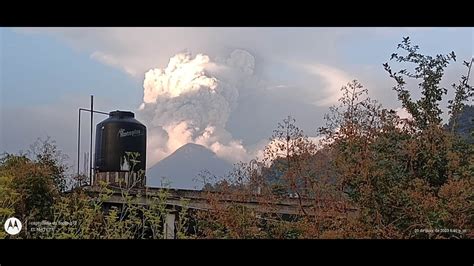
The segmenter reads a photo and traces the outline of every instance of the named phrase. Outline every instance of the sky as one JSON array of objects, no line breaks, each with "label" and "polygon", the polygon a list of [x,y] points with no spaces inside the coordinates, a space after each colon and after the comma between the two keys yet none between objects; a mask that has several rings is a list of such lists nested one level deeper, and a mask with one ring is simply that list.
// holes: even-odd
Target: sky
[{"label": "sky", "polygon": [[[206,146],[222,158],[232,162],[251,159],[259,153],[280,121],[291,114],[306,134],[315,137],[317,128],[323,125],[323,118],[329,106],[337,103],[341,86],[354,79],[359,80],[369,91],[370,96],[378,100],[386,107],[395,109],[402,107],[391,87],[395,84],[383,69],[382,64],[387,62],[403,37],[408,36],[421,47],[421,52],[431,55],[455,51],[459,60],[447,68],[443,84],[448,87],[466,73],[461,61],[473,58],[474,44],[474,28],[278,28],[171,28],[150,28],[0,28],[0,152],[14,153],[26,149],[38,138],[51,137],[68,157],[70,165],[76,165],[78,107],[89,107],[89,97],[93,93],[95,109],[107,112],[113,110],[131,110],[148,129],[148,167],[152,166],[181,146],[190,142]],[[87,151],[89,117],[82,119],[82,150]],[[97,123],[107,117],[95,114],[94,119]]]}]

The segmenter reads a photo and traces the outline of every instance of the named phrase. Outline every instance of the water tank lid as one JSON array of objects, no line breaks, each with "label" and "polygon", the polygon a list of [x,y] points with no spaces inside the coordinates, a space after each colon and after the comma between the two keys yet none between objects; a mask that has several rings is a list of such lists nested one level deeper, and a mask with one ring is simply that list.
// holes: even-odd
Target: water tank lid
[{"label": "water tank lid", "polygon": [[134,113],[129,111],[122,111],[116,110],[118,111],[113,111],[109,113],[109,116],[112,117],[124,118],[125,117],[130,117],[134,118]]}]

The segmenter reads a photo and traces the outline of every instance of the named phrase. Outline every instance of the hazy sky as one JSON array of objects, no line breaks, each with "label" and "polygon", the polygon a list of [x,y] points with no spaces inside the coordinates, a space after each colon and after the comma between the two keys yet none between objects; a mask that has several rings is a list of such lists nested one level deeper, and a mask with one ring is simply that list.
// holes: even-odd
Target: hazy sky
[{"label": "hazy sky", "polygon": [[[229,161],[249,158],[265,143],[278,121],[291,114],[307,134],[314,136],[328,107],[338,100],[340,87],[353,79],[357,79],[369,89],[369,93],[387,107],[394,108],[400,107],[392,90],[393,82],[383,70],[382,64],[386,62],[404,36],[410,36],[413,42],[420,46],[422,52],[430,54],[456,52],[459,60],[447,68],[444,84],[456,83],[464,72],[461,60],[469,60],[473,55],[474,45],[473,28],[26,28],[0,28],[0,151],[15,152],[26,149],[38,137],[52,136],[63,151],[70,156],[70,164],[76,165],[77,113],[78,107],[88,107],[90,94],[95,95],[95,108],[104,111],[123,109],[136,112],[138,119],[146,124],[151,138],[149,146],[153,163],[170,153],[178,146],[188,141],[204,145]],[[83,120],[83,144],[87,147],[88,117]],[[148,77],[148,92],[144,92],[145,72],[154,69]],[[95,115],[96,123],[106,117]]]}]

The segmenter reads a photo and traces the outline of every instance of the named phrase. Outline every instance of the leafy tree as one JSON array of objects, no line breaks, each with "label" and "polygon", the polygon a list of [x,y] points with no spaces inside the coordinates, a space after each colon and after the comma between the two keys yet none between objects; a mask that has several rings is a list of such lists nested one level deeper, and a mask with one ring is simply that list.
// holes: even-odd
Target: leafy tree
[{"label": "leafy tree", "polygon": [[[14,207],[19,197],[19,195],[12,186],[13,179],[11,176],[0,174],[0,221],[6,221],[10,217],[14,216],[15,211]],[[4,230],[0,230],[0,240],[8,236]]]},{"label": "leafy tree", "polygon": [[[51,177],[51,169],[47,166],[31,160],[24,155],[17,155],[5,154],[0,161],[0,175],[4,176],[11,182],[3,185],[5,190],[12,190],[12,194],[19,196],[15,199],[10,199],[10,201],[14,200],[14,211],[13,215],[23,221],[26,226],[29,221],[39,221],[52,218],[52,206],[55,200],[58,196],[58,191]],[[28,234],[28,230],[22,231],[21,234]]]},{"label": "leafy tree", "polygon": [[29,152],[30,158],[39,164],[49,169],[51,177],[57,189],[62,192],[66,190],[67,186],[67,172],[69,167],[66,163],[68,157],[59,150],[57,146],[55,141],[48,136],[45,140],[38,138],[35,143],[30,146]]},{"label": "leafy tree", "polygon": [[[418,129],[425,129],[430,125],[439,125],[442,121],[440,116],[442,112],[439,104],[443,96],[447,93],[447,89],[440,86],[444,71],[450,62],[456,60],[456,56],[454,52],[444,55],[440,54],[433,56],[424,55],[418,52],[420,46],[416,45],[412,45],[411,40],[406,36],[398,46],[398,48],[406,51],[407,55],[400,55],[396,53],[392,53],[391,60],[395,59],[397,62],[406,63],[411,63],[415,64],[414,73],[405,68],[398,71],[393,71],[387,62],[383,65],[385,69],[396,82],[396,86],[393,88],[397,93],[403,107],[408,111],[415,121],[415,124]],[[422,96],[419,100],[413,100],[411,96],[410,90],[406,88],[406,82],[405,78],[420,80],[419,86]],[[464,93],[458,93],[458,95],[464,96]],[[464,85],[461,87],[464,89]]]}]

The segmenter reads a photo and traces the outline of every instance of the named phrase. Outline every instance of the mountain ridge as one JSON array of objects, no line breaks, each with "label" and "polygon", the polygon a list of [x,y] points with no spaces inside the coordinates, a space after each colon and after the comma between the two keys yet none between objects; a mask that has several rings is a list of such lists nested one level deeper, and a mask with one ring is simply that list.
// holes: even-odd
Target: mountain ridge
[{"label": "mountain ridge", "polygon": [[202,181],[199,182],[194,179],[199,179],[199,174],[207,170],[212,174],[218,176],[224,175],[232,169],[232,164],[220,158],[213,152],[205,147],[191,142],[180,147],[174,152],[147,170],[147,186],[152,187],[161,187],[162,185],[163,177],[165,183],[170,182],[169,186],[172,188],[187,189],[194,189],[198,190],[202,189],[203,185]]}]

